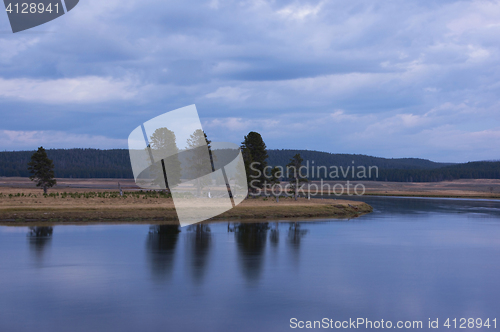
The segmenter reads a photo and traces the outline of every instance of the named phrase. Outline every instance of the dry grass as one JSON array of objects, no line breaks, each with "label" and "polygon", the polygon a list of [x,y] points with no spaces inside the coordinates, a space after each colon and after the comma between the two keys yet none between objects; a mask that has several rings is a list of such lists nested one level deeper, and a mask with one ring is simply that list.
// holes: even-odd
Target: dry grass
[{"label": "dry grass", "polygon": [[386,182],[364,182],[367,190],[365,193],[374,195],[409,196],[438,197],[454,197],[477,198],[500,198],[500,180],[490,179],[472,179],[470,180],[460,180],[436,182],[424,183],[408,183]]},{"label": "dry grass", "polygon": [[[366,188],[366,194],[373,195],[410,196],[461,197],[494,198],[500,198],[500,180],[490,179],[477,179],[475,180],[460,180],[436,182],[411,183],[376,181],[355,181],[350,183],[354,185],[361,182]],[[124,190],[139,190],[132,179],[57,179],[58,183],[50,192],[56,191],[60,192],[67,191],[76,192],[101,191],[118,191],[118,181]],[[28,178],[14,177],[5,178],[0,177],[0,192],[5,193],[18,193],[20,188],[26,193],[39,193],[42,191],[35,187],[33,183]],[[345,185],[345,181],[327,182],[332,186],[336,183],[340,183]]]},{"label": "dry grass", "polygon": [[[0,178],[0,219],[3,224],[41,221],[52,222],[142,222],[177,223],[177,218],[172,199],[163,197],[153,197],[143,193],[138,195],[138,189],[132,180],[102,179],[58,179],[58,185],[48,191],[52,197],[44,197],[41,189],[35,187],[33,183],[26,178]],[[290,218],[339,217],[350,217],[371,211],[371,207],[363,203],[340,200],[311,200],[301,199],[297,202],[289,198],[281,199],[278,204],[272,199],[265,200],[261,198],[246,200],[235,208],[220,215],[212,220],[231,219],[252,219],[256,220]],[[445,197],[492,198],[500,198],[500,180],[480,179],[482,180],[460,180],[429,183],[405,183],[376,181],[352,182],[350,184],[362,183],[366,188],[366,195]],[[118,197],[118,181],[126,192],[126,197]],[[73,196],[61,196],[65,192],[71,192]],[[330,184],[342,183],[346,182],[330,182]],[[106,197],[97,197],[106,193]],[[90,197],[91,191],[95,195]]]},{"label": "dry grass", "polygon": [[[152,192],[126,191],[123,197],[119,196],[117,191],[94,190],[80,188],[76,190],[67,191],[68,188],[56,188],[49,191],[49,195],[45,196],[40,189],[25,187],[20,188],[6,187],[0,187],[0,221],[4,224],[18,224],[32,222],[98,222],[106,221],[135,222],[146,221],[150,222],[177,223],[177,216],[172,199],[167,197],[163,194]],[[361,202],[354,202],[342,200],[308,200],[303,198],[296,201],[290,198],[281,198],[279,204],[273,199],[258,198],[246,200],[234,208],[218,216],[213,220],[228,219],[258,219],[332,217],[352,217],[371,211],[371,207]]]},{"label": "dry grass", "polygon": [[[350,181],[350,192],[353,193],[353,189],[356,184],[362,184],[366,189],[365,195],[407,196],[424,197],[453,197],[476,198],[500,198],[500,180],[490,179],[476,179],[474,180],[460,180],[436,182],[425,182],[421,183],[417,182],[411,183],[378,181]],[[328,188],[327,183],[332,189],[334,184],[342,184],[346,189],[346,181],[338,181],[336,182],[326,181],[322,183],[325,185],[324,193],[328,194]],[[315,184],[320,188],[321,182],[314,181]],[[340,193],[340,188],[338,188],[337,193]]]}]

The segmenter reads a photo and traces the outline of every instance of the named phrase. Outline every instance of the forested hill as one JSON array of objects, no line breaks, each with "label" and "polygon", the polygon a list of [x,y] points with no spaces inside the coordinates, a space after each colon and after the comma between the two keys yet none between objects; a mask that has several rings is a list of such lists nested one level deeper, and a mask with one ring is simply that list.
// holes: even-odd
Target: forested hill
[{"label": "forested hill", "polygon": [[[128,150],[124,149],[101,150],[95,149],[51,149],[46,151],[49,158],[53,160],[55,168],[55,173],[56,177],[65,178],[133,178]],[[0,152],[0,176],[17,176],[26,177],[30,175],[27,169],[27,165],[34,151],[17,151],[15,152]]]},{"label": "forested hill", "polygon": [[425,159],[411,158],[405,158],[389,159],[364,155],[348,154],[337,154],[324,152],[305,150],[268,150],[268,165],[279,165],[284,167],[296,153],[300,154],[304,161],[308,160],[311,167],[314,160],[314,166],[328,166],[332,165],[345,167],[354,165],[367,167],[372,166],[376,166],[380,169],[400,169],[404,170],[411,169],[421,169],[423,170],[439,168],[454,164],[448,163],[439,163],[430,161]]},{"label": "forested hill", "polygon": [[398,182],[435,182],[447,180],[464,179],[500,179],[500,162],[486,161],[481,161],[479,162],[473,162],[458,164],[431,170],[381,170],[379,174],[379,180],[382,180]]},{"label": "forested hill", "polygon": [[[409,158],[388,159],[363,155],[337,154],[305,150],[268,150],[268,164],[274,166],[285,166],[296,153],[300,153],[304,161],[309,161],[309,167],[314,160],[314,166],[336,166],[340,167],[355,166],[377,166],[379,170],[378,181],[399,181],[422,182],[458,179],[487,178],[500,179],[500,162],[473,162],[461,164],[454,164],[438,163],[423,159]],[[54,161],[56,177],[65,178],[132,178],[132,174],[128,150],[124,149],[103,150],[91,149],[54,149],[47,151],[48,157]],[[0,176],[17,176],[26,177],[30,175],[27,170],[27,164],[34,151],[19,151],[17,152],[0,152]]]}]

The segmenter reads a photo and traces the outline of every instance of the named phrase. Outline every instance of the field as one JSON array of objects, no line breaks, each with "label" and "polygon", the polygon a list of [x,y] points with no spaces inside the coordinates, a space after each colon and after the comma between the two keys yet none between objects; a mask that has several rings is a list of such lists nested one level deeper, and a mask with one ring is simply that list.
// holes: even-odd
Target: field
[{"label": "field", "polygon": [[500,180],[496,179],[468,179],[464,180],[460,180],[436,182],[425,182],[415,183],[393,182],[371,181],[362,182],[366,188],[366,194],[373,195],[408,196],[435,197],[452,197],[475,198],[500,198]]},{"label": "field", "polygon": [[[371,195],[412,196],[422,196],[427,197],[431,196],[444,197],[500,198],[500,180],[490,179],[468,179],[466,180],[460,180],[436,182],[416,182],[412,183],[400,182],[368,181],[359,181],[349,182],[353,185],[360,183],[364,185],[366,189],[366,194]],[[119,182],[123,190],[128,191],[140,190],[131,179],[65,179],[57,179],[58,185],[49,191],[53,192],[56,191],[61,192],[66,191],[76,192],[97,191],[117,191]],[[25,192],[41,193],[41,191],[28,178],[6,177],[0,177],[0,192],[7,193],[16,193],[21,189]],[[346,187],[346,181],[330,182],[326,181],[324,184],[328,183],[331,189],[336,182]],[[319,181],[314,181],[318,186],[321,187]]]},{"label": "field", "polygon": [[[39,222],[71,222],[75,223],[86,222],[143,222],[176,223],[177,217],[172,199],[162,193],[152,192],[141,192],[133,180],[101,179],[58,179],[58,185],[50,189],[48,196],[44,196],[42,190],[38,188],[27,178],[0,178],[0,222],[4,224]],[[247,199],[235,208],[218,216],[214,220],[242,219],[254,220],[288,218],[341,217],[352,217],[371,211],[371,207],[361,202],[347,201],[349,196],[344,195],[335,200],[306,199],[301,197],[297,202],[291,198],[281,198],[279,204],[272,198]],[[362,184],[366,190],[365,195],[483,198],[496,199],[500,198],[500,180],[479,179],[481,180],[461,180],[425,183],[408,183],[373,181],[351,182],[351,192],[355,184]],[[341,184],[346,188],[346,182],[329,182],[330,189],[335,184]],[[118,181],[125,194],[122,198],[118,193]],[[320,182],[312,182],[321,187]],[[362,189],[358,185],[358,192]]]},{"label": "field", "polygon": [[[373,181],[349,181],[349,194],[355,194],[354,187],[358,184],[357,191],[360,195],[365,187],[364,195],[391,196],[430,197],[480,198],[491,198],[496,199],[500,198],[500,180],[492,179],[468,179],[466,180],[460,180],[436,182],[395,182]],[[318,181],[309,182],[311,196],[317,192],[321,193],[321,188],[323,184],[323,194],[331,193],[329,194],[340,195],[342,188],[344,189],[344,193],[343,197],[348,199],[346,181],[325,181],[322,183]],[[308,184],[303,185],[306,189]],[[319,189],[316,190],[314,185]],[[338,187],[334,188],[335,184]],[[305,190],[306,195],[308,190]]]},{"label": "field", "polygon": [[[140,191],[133,185],[133,181],[119,181],[125,194],[121,197],[118,192],[118,184],[116,180],[96,180],[66,179],[58,180],[59,185],[49,190],[49,195],[43,195],[43,191],[32,184],[29,180],[21,178],[0,178],[0,224],[20,224],[38,222],[56,223],[109,222],[136,222],[177,223],[177,217],[172,199],[164,193]],[[279,202],[270,198],[259,197],[254,199],[248,199],[232,209],[218,216],[213,220],[253,220],[291,218],[348,217],[354,217],[371,211],[371,207],[366,203],[342,200],[308,200],[301,197],[297,202],[291,198],[281,198]]]}]

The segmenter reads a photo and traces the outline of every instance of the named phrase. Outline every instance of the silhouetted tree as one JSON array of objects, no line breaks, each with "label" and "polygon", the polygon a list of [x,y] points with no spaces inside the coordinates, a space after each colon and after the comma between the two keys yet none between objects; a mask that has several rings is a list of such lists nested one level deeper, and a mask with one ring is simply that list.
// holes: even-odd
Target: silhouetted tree
[{"label": "silhouetted tree", "polygon": [[207,177],[202,177],[211,173],[213,169],[213,165],[211,157],[211,151],[209,150],[211,141],[208,141],[206,134],[200,129],[196,129],[187,141],[188,151],[189,169],[192,173],[192,177],[196,178],[197,194],[200,195],[202,188],[210,184],[211,180]]},{"label": "silhouetted tree", "polygon": [[52,160],[48,158],[47,154],[44,148],[42,146],[31,156],[31,160],[28,164],[28,170],[33,174],[29,177],[32,181],[36,181],[36,186],[43,188],[45,194],[47,194],[47,189],[54,186],[57,182],[54,176],[54,166]]},{"label": "silhouetted tree", "polygon": [[246,136],[245,136],[241,146],[242,153],[245,164],[247,175],[248,186],[250,190],[254,191],[258,188],[263,188],[266,181],[266,178],[264,170],[267,165],[267,157],[268,159],[267,148],[260,134],[256,132],[251,132]]},{"label": "silhouetted tree", "polygon": [[294,156],[287,165],[287,176],[290,182],[290,187],[294,190],[294,194],[295,200],[297,200],[298,194],[298,189],[301,182],[308,182],[308,179],[300,172],[300,168],[302,164],[303,159],[301,158],[300,154],[295,154]]},{"label": "silhouetted tree", "polygon": [[[181,175],[181,164],[178,158],[178,153],[179,151],[177,146],[175,133],[167,128],[157,128],[150,138],[150,147],[154,155],[169,156],[161,160],[161,167],[157,167],[155,171],[156,172],[154,182],[156,184],[161,184],[165,180],[166,188],[171,188],[180,183]],[[164,176],[163,169],[164,168],[168,175],[166,180]],[[156,159],[155,162],[159,162]]]}]

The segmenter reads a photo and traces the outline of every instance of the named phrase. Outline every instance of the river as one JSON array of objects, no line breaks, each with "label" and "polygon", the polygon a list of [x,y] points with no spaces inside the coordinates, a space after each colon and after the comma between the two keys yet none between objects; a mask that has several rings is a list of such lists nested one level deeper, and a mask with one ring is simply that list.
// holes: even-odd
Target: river
[{"label": "river", "polygon": [[461,318],[488,319],[493,330],[493,319],[500,319],[500,201],[481,200],[363,197],[361,199],[374,207],[374,212],[351,220],[326,219],[303,222],[274,222],[256,224],[232,222],[214,223],[181,228],[167,226],[131,225],[104,225],[37,227],[0,227],[0,331],[86,331],[289,331],[293,323],[327,319],[332,325],[360,318],[373,322],[388,321],[392,323],[421,321],[425,330],[429,322],[438,319],[439,330],[450,330],[443,326],[447,318]]}]

